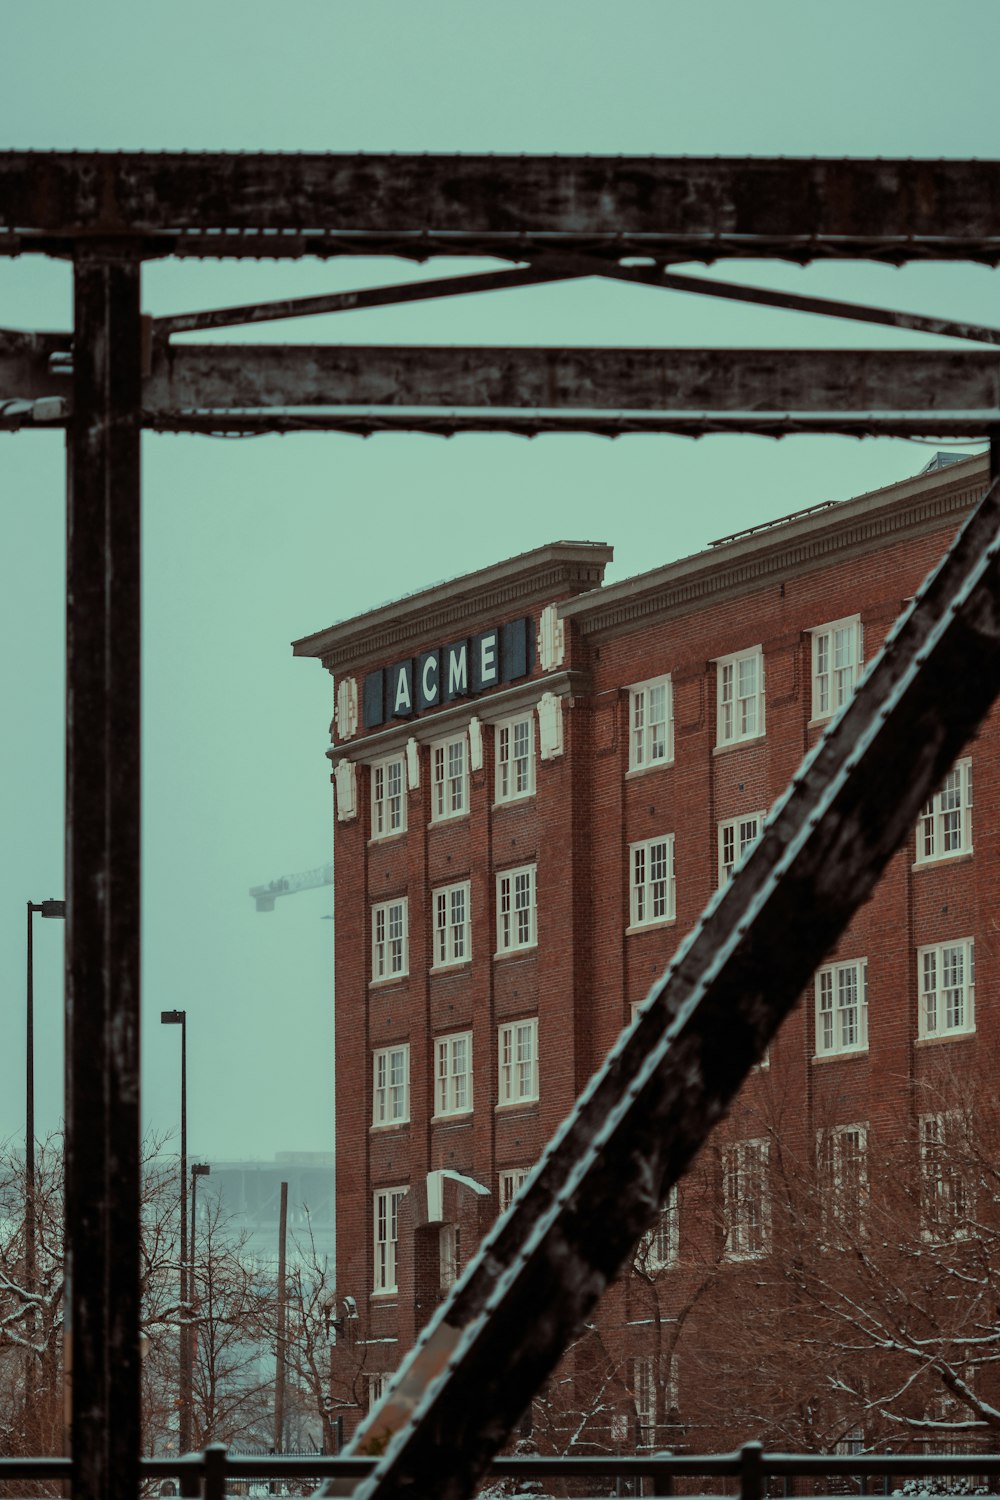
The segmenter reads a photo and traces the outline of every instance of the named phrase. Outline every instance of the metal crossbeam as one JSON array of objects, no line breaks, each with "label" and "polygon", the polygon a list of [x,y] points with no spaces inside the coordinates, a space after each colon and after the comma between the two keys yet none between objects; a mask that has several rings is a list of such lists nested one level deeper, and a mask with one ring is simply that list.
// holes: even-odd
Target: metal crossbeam
[{"label": "metal crossbeam", "polygon": [[386,1398],[357,1435],[351,1451],[381,1455],[377,1470],[355,1492],[356,1500],[399,1500],[420,1492],[433,1474],[435,1496],[451,1500],[470,1494],[536,1390],[656,1218],[670,1188],[682,1176],[822,960],[868,897],[893,853],[904,843],[924,802],[983,718],[1000,689],[1000,483],[996,481],[871,667],[853,700],[802,766],[766,821],[761,841],[726,889],[717,894],[556,1136],[507,1215],[502,1217],[401,1368]]},{"label": "metal crossbeam", "polygon": [[96,234],[166,239],[149,253],[281,256],[284,234],[295,242],[290,253],[484,254],[525,260],[529,251],[614,249],[616,254],[651,254],[670,258],[781,257],[800,261],[848,255],[902,262],[926,258],[1000,260],[1000,162],[967,160],[553,156],[4,152],[0,161],[0,251],[15,253],[34,244]]}]

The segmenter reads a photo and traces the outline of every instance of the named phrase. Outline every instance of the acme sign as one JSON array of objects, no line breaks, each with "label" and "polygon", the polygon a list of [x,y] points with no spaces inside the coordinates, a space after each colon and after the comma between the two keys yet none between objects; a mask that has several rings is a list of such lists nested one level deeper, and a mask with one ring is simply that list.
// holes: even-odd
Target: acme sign
[{"label": "acme sign", "polygon": [[529,675],[534,664],[533,621],[526,616],[366,674],[363,687],[363,725],[366,730],[396,719],[405,719],[439,705],[478,694],[497,685]]}]

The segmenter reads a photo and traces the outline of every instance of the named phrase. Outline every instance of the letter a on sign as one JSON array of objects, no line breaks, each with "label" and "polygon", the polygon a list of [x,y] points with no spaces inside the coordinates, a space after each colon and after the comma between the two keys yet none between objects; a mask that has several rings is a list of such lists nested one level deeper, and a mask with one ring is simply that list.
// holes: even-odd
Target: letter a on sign
[{"label": "letter a on sign", "polygon": [[390,687],[393,717],[409,717],[413,711],[412,684],[413,671],[412,662],[406,661],[390,669]]}]

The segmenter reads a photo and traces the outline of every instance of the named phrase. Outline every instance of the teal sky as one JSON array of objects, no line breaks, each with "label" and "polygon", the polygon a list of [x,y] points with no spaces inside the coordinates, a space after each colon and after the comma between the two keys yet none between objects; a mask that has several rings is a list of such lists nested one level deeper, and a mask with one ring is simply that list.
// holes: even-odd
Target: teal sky
[{"label": "teal sky", "polygon": [[[819,501],[846,497],[918,471],[934,449],[892,440],[629,437],[464,438],[305,436],[228,441],[167,436],[145,438],[144,1056],[146,1118],[161,1133],[176,1126],[179,1036],[157,1024],[161,1007],[188,1010],[190,1149],[205,1156],[250,1157],[332,1145],[331,892],[300,894],[257,916],[248,886],[328,859],[332,807],[325,750],[332,703],[330,680],[314,662],[292,661],[289,641],[393,597],[561,536],[612,542],[614,579],[699,549],[714,537]],[[23,148],[996,156],[999,7],[993,0],[837,0],[605,0],[421,0],[89,1],[6,2],[0,15],[0,147]],[[55,435],[0,435],[0,744],[0,988],[6,1017],[0,1049],[0,1140],[23,1131],[24,902],[62,894],[64,458]],[[586,283],[269,326],[253,340],[916,347],[947,342],[714,303],[649,289]],[[974,266],[887,268],[849,264],[805,269],[767,265],[717,268],[714,274],[991,323],[1000,317],[996,273]],[[144,305],[155,314],[395,280],[449,269],[347,261],[322,264],[155,263],[145,270]],[[61,924],[37,921],[36,939],[39,1129],[55,1125],[61,1110]],[[59,262],[0,260],[0,326],[68,327],[70,274]]]}]

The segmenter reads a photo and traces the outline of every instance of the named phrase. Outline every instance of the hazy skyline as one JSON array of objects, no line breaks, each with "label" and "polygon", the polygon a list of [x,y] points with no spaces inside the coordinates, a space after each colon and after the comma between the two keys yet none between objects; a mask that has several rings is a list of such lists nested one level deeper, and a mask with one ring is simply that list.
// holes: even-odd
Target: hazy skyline
[{"label": "hazy skyline", "polygon": [[[715,537],[819,501],[844,498],[919,471],[934,448],[897,440],[632,437],[467,438],[306,436],[233,441],[148,435],[144,440],[144,1106],[149,1127],[164,1134],[178,1126],[179,1031],[159,1026],[160,1009],[186,1008],[189,1019],[189,1143],[192,1154],[231,1159],[332,1148],[332,895],[328,889],[282,899],[270,915],[255,914],[248,887],[329,859],[332,805],[327,748],[333,684],[315,662],[292,660],[290,641],[412,590],[560,537],[611,542],[616,550],[609,581],[699,549]],[[463,0],[286,3],[283,7],[66,1],[6,11],[0,57],[0,145],[7,148],[503,151],[961,156],[994,155],[995,42],[1000,38],[1000,11],[987,0],[955,0],[943,29],[937,4],[708,0],[691,9],[668,1],[511,0],[500,12]],[[24,903],[63,894],[64,453],[58,435],[0,434],[3,755],[0,977],[7,1015],[0,1052],[0,1140],[23,1133]],[[944,341],[624,286],[587,282],[235,331],[234,340],[931,347]],[[997,322],[997,274],[979,266],[758,265],[711,274],[979,321]],[[389,261],[286,264],[151,262],[144,271],[144,307],[153,314],[445,273],[448,262],[417,268]],[[61,923],[35,921],[38,1129],[43,1134],[61,1115]],[[56,328],[70,325],[70,270],[57,261],[0,260],[0,326]]]}]

